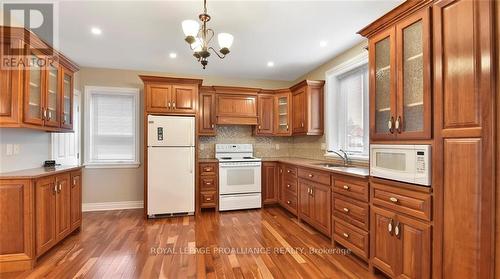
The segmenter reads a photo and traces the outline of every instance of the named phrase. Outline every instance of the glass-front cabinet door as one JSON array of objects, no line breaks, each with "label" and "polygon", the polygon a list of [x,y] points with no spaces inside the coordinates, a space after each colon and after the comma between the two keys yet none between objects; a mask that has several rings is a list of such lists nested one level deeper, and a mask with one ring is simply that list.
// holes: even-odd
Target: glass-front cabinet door
[{"label": "glass-front cabinet door", "polygon": [[275,95],[275,134],[284,136],[291,135],[291,126],[290,119],[291,121],[290,111],[291,107],[290,106],[290,92],[280,93]]},{"label": "glass-front cabinet door", "polygon": [[430,44],[429,9],[426,9],[397,24],[396,31],[398,50],[397,64],[400,69],[398,72],[398,80],[397,101],[398,105],[396,118],[395,120],[397,137],[401,139],[421,139],[430,138],[431,134],[430,128],[431,124],[430,91]]},{"label": "glass-front cabinet door", "polygon": [[41,57],[34,53],[30,53],[28,57],[31,65],[24,70],[25,79],[24,94],[24,122],[30,124],[39,125],[43,125],[45,113],[46,115],[44,104],[44,74],[43,63],[37,63]]},{"label": "glass-front cabinet door", "polygon": [[62,73],[62,92],[61,111],[62,109],[61,118],[61,127],[69,129],[73,129],[73,112],[72,114],[73,108],[73,73],[63,68]]},{"label": "glass-front cabinet door", "polygon": [[56,66],[51,65],[48,66],[46,71],[47,77],[46,90],[45,115],[45,125],[48,126],[59,127],[60,123],[60,112],[60,93],[59,70]]},{"label": "glass-front cabinet door", "polygon": [[372,140],[383,139],[391,139],[395,137],[396,94],[396,86],[395,31],[393,27],[379,34],[370,39],[369,45],[370,83],[370,136]]}]

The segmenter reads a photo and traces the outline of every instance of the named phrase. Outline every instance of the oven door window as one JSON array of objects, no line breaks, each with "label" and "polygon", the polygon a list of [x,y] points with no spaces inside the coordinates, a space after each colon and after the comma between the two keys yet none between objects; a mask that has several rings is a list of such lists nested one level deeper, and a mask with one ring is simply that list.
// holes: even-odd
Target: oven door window
[{"label": "oven door window", "polygon": [[253,169],[228,169],[227,172],[227,185],[230,186],[253,185],[255,182],[255,170]]},{"label": "oven door window", "polygon": [[376,152],[376,153],[376,167],[381,168],[392,170],[402,171],[406,171],[407,169],[406,162],[407,158],[407,154],[403,153],[378,152]]},{"label": "oven door window", "polygon": [[219,189],[220,194],[252,193],[261,192],[261,170],[260,166],[253,166],[249,167],[221,166],[219,173],[220,178]]}]

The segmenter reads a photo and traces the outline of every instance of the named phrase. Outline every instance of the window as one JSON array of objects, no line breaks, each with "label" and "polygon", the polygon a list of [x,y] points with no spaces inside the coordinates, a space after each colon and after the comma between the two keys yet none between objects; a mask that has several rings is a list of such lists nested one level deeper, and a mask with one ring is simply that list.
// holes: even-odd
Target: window
[{"label": "window", "polygon": [[139,105],[138,100],[139,90],[135,88],[125,88],[95,87],[85,86],[85,165],[89,167],[137,167],[139,164]]},{"label": "window", "polygon": [[[367,53],[364,53],[346,62],[327,72],[326,77],[327,83],[326,87],[327,93],[327,150],[333,150],[337,151],[341,149],[348,153],[351,158],[363,160],[367,160],[369,151],[369,126],[368,117],[369,113],[368,104],[368,68]],[[331,152],[327,152],[326,156],[338,156]]]}]

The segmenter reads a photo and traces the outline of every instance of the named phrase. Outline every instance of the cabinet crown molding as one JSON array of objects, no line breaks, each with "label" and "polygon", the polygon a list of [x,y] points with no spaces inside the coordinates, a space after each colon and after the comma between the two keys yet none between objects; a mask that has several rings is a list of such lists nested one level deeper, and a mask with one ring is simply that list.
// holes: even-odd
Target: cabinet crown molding
[{"label": "cabinet crown molding", "polygon": [[167,83],[188,84],[198,84],[200,87],[203,81],[202,79],[181,78],[179,77],[169,77],[155,76],[143,75],[139,75],[139,78],[145,83]]},{"label": "cabinet crown molding", "polygon": [[213,86],[213,87],[217,94],[237,94],[237,95],[241,94],[256,95],[262,89],[258,88],[243,87],[223,86]]},{"label": "cabinet crown molding", "polygon": [[324,86],[325,82],[324,80],[304,80],[296,84],[289,88],[289,90],[293,91],[297,89],[307,85],[311,87],[320,87]]},{"label": "cabinet crown molding", "polygon": [[370,24],[356,33],[364,37],[369,38],[371,37],[380,31],[385,29],[389,26],[393,24],[403,18],[424,7],[432,4],[434,0],[409,0],[404,2],[375,21]]}]

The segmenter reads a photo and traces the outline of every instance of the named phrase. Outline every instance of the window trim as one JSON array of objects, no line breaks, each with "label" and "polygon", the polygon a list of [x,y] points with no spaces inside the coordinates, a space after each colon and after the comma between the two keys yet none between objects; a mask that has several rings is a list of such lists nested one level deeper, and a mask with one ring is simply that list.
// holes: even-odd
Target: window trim
[{"label": "window trim", "polygon": [[[140,103],[139,96],[140,90],[137,88],[115,87],[93,86],[85,86],[84,89],[85,98],[84,109],[84,119],[83,123],[84,125],[84,166],[87,168],[138,168],[140,165],[140,150],[141,146],[140,141]],[[135,161],[125,161],[121,162],[119,161],[101,162],[89,161],[90,157],[90,135],[91,121],[90,117],[91,105],[91,96],[99,94],[100,91],[113,92],[113,94],[125,96],[131,96],[134,98],[135,106],[134,112],[135,122],[135,140],[136,144],[135,157]]]},{"label": "window trim", "polygon": [[[335,109],[337,100],[334,95],[338,90],[339,85],[338,81],[338,77],[357,68],[368,64],[368,51],[363,51],[363,52],[348,60],[332,68],[325,73],[325,108],[325,136],[326,134],[325,152],[324,156],[327,157],[338,158],[337,154],[327,151],[334,149],[335,145],[334,141],[335,139],[334,133],[338,131],[338,127],[334,127]],[[369,149],[367,154],[360,155],[356,154],[349,154],[350,159],[367,162],[369,159]],[[369,143],[369,133],[368,135],[368,145]]]}]

